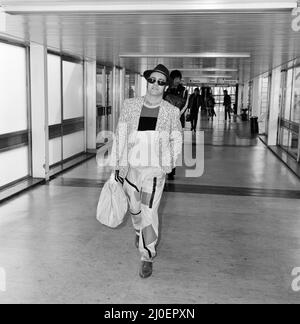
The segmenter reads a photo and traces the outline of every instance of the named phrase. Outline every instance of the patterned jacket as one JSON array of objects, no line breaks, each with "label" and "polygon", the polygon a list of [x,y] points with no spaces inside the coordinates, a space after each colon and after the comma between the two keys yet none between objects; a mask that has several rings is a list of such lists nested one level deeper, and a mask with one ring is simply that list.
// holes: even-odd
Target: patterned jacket
[{"label": "patterned jacket", "polygon": [[[145,98],[143,97],[137,97],[139,98],[127,99],[124,101],[123,108],[121,112],[113,144],[111,159],[111,165],[114,170],[119,170],[120,177],[125,178],[127,175],[129,169],[128,158],[128,153],[134,146],[134,136],[138,130],[138,127],[141,113]],[[163,172],[167,174],[171,172],[174,167],[176,167],[176,162],[179,156],[182,152],[183,137],[182,136],[182,127],[180,121],[180,110],[164,100],[163,100],[161,105],[156,127],[156,131],[160,134],[158,143],[160,152],[162,152],[161,168]]]}]

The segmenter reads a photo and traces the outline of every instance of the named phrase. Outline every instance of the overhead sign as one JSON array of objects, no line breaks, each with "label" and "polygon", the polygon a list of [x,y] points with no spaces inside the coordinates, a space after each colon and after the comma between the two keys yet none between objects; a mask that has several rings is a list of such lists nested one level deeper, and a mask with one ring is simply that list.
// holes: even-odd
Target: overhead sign
[{"label": "overhead sign", "polygon": [[237,80],[232,80],[216,78],[194,78],[196,79],[185,78],[185,82],[189,84],[208,84],[206,83],[213,84],[217,84],[215,83],[222,84],[235,85],[240,82]]}]

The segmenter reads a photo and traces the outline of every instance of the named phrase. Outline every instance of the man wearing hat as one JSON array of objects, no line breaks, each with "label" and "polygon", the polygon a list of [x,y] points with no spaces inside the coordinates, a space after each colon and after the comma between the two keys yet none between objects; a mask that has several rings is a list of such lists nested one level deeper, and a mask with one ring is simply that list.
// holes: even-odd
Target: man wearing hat
[{"label": "man wearing hat", "polygon": [[170,80],[169,71],[164,65],[160,64],[152,70],[145,71],[144,76],[147,81],[147,91],[146,96],[125,100],[122,109],[112,151],[112,161],[116,180],[121,182],[129,201],[129,208],[134,228],[136,232],[135,244],[141,255],[141,261],[139,273],[142,278],[148,278],[152,275],[153,261],[156,255],[156,245],[158,241],[159,227],[158,210],[164,188],[166,174],[170,173],[176,165],[176,161],[182,150],[182,129],[180,121],[180,113],[178,108],[163,100],[164,91]]},{"label": "man wearing hat", "polygon": [[[181,84],[182,80],[182,73],[178,70],[173,70],[170,74],[170,83],[168,88],[165,92],[164,95],[164,99],[179,109],[181,113],[180,114],[181,118],[180,116],[181,123],[183,130],[185,127],[185,116],[184,114],[186,105],[188,102],[188,92],[185,87]],[[176,168],[174,168],[170,174],[168,176],[168,180],[174,180],[174,179],[176,172]]]}]

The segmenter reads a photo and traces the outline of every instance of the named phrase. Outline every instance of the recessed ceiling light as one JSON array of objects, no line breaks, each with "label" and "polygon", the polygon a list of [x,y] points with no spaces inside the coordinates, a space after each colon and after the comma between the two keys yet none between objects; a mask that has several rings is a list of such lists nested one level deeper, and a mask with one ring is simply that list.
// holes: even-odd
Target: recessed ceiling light
[{"label": "recessed ceiling light", "polygon": [[214,79],[218,78],[231,79],[232,77],[233,76],[225,75],[185,75],[184,73],[183,77],[186,78],[190,77],[205,78],[214,78]]},{"label": "recessed ceiling light", "polygon": [[209,52],[206,52],[202,53],[170,53],[152,54],[130,53],[122,53],[118,56],[121,58],[249,58],[252,56],[248,53],[219,53]]},{"label": "recessed ceiling light", "polygon": [[179,70],[183,72],[185,71],[187,72],[191,72],[195,71],[195,72],[199,71],[206,72],[238,72],[238,69],[234,69],[218,68],[185,68],[171,68],[168,70]]}]

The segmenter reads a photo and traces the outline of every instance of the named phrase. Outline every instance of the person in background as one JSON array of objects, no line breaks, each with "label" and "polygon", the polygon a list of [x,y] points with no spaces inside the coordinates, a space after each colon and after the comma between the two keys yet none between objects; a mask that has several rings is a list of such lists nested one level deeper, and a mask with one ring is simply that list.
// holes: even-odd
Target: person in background
[{"label": "person in background", "polygon": [[225,108],[225,121],[227,121],[227,115],[229,118],[230,121],[231,119],[231,98],[228,94],[228,91],[226,90],[224,90],[224,102],[223,104]]},{"label": "person in background", "polygon": [[215,115],[216,117],[215,108],[214,110],[215,106],[215,100],[212,93],[210,92],[207,99],[208,118],[209,120],[211,117],[212,121]]},{"label": "person in background", "polygon": [[164,188],[166,176],[176,165],[177,158],[182,151],[182,129],[180,121],[180,113],[178,109],[163,99],[165,89],[170,79],[168,70],[165,66],[160,64],[152,70],[145,71],[144,76],[147,81],[147,92],[145,97],[139,97],[125,100],[121,113],[113,145],[111,163],[115,173],[115,179],[122,184],[129,201],[129,209],[136,234],[135,243],[141,254],[141,261],[139,273],[141,278],[147,278],[152,275],[153,267],[153,261],[156,255],[156,245],[158,241],[159,227],[158,211]]},{"label": "person in background", "polygon": [[135,96],[135,92],[132,86],[130,86],[129,93],[129,98],[134,98]]},{"label": "person in background", "polygon": [[[182,75],[180,71],[179,70],[175,70],[171,72],[170,77],[170,84],[164,95],[164,99],[169,102],[173,105],[177,107],[181,111],[183,110],[185,106],[188,99],[188,92],[184,86],[182,84]],[[186,127],[185,126],[185,117],[183,114],[181,117],[182,128]]]},{"label": "person in background", "polygon": [[[179,109],[182,113],[180,119],[183,130],[185,127],[185,113],[184,115],[186,105],[188,102],[188,92],[184,86],[182,84],[182,73],[178,70],[173,70],[170,74],[170,84],[164,95],[164,99]],[[174,180],[174,177],[176,173],[176,169],[174,168],[172,172],[168,175],[168,180]]]},{"label": "person in background", "polygon": [[194,93],[189,97],[189,101],[188,108],[190,109],[191,127],[191,131],[195,131],[196,133],[196,129],[198,120],[199,111],[201,104],[201,99],[200,92],[199,88],[195,88]]}]

